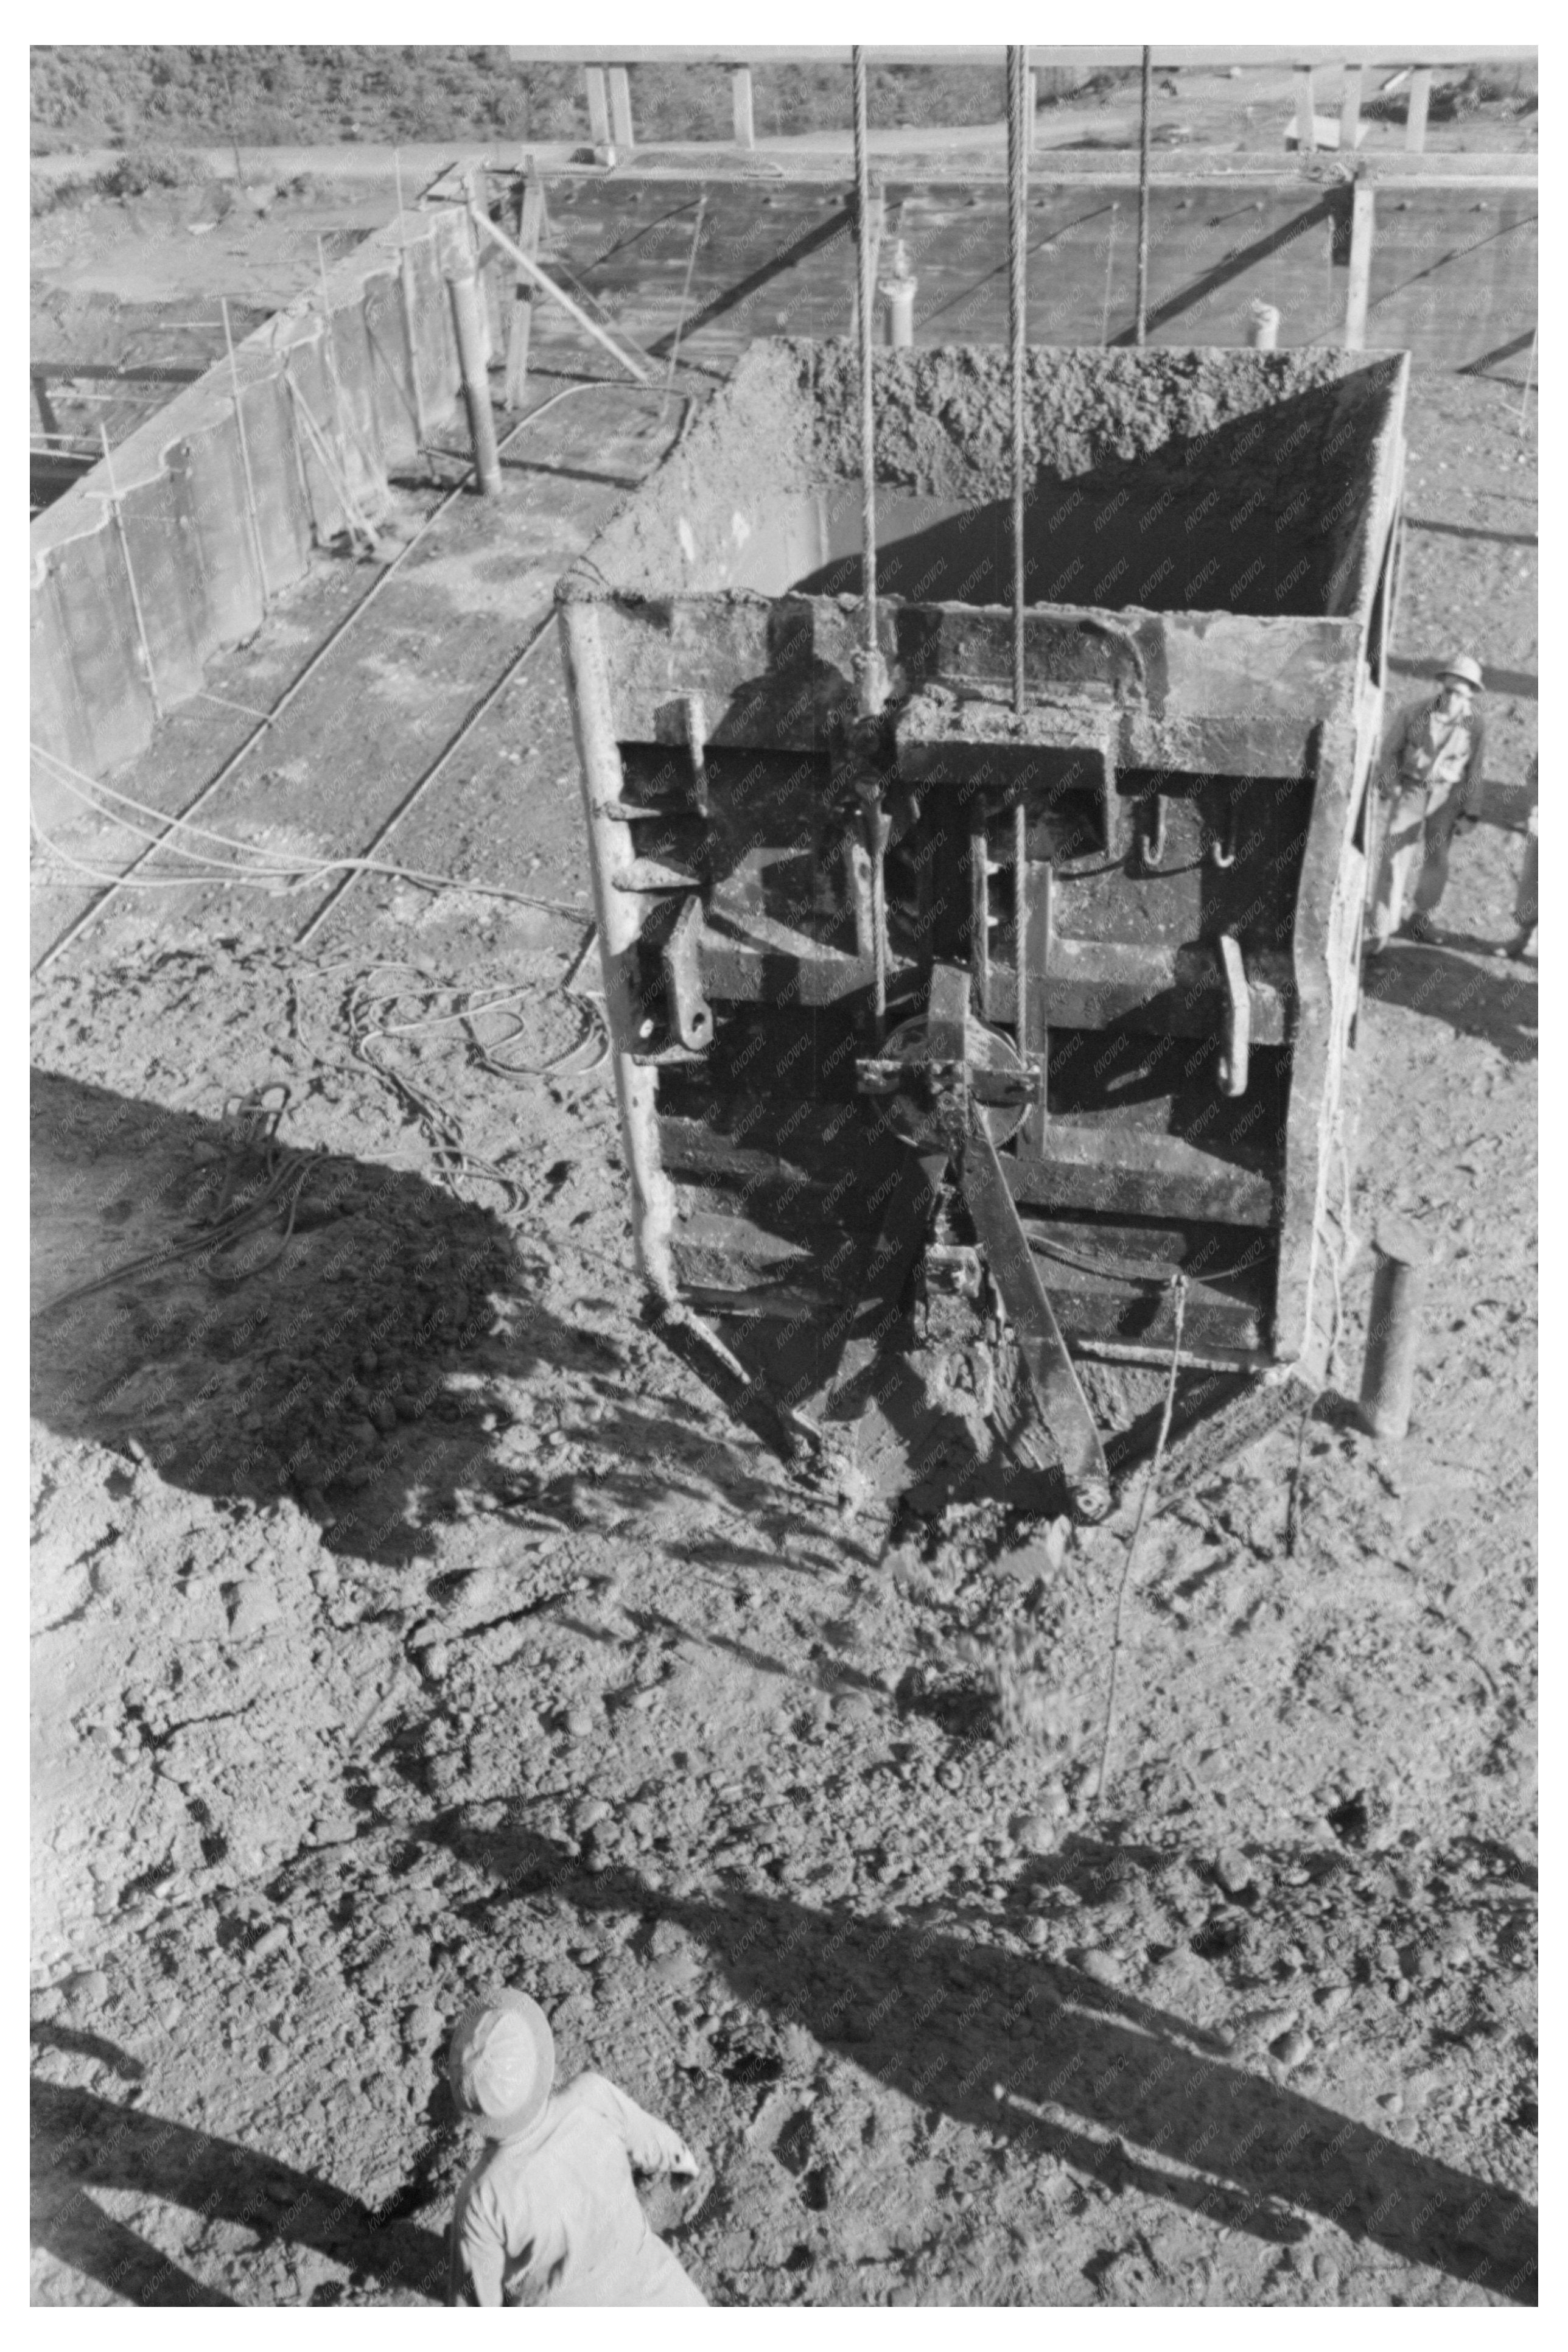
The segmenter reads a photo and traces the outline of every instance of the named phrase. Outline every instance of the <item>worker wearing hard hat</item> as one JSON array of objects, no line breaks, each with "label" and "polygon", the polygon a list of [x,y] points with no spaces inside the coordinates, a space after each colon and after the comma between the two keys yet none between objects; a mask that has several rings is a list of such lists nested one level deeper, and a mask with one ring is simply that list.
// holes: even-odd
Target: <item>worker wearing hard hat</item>
[{"label": "worker wearing hard hat", "polygon": [[1447,887],[1450,843],[1457,825],[1478,820],[1483,782],[1484,724],[1476,704],[1483,683],[1479,665],[1468,656],[1458,656],[1441,671],[1436,692],[1409,706],[1384,740],[1380,761],[1379,792],[1388,804],[1378,882],[1368,928],[1367,952],[1379,954],[1401,925],[1407,900],[1413,908],[1403,926],[1405,936],[1425,942],[1434,938],[1430,919]]},{"label": "worker wearing hard hat", "polygon": [[633,2185],[632,2169],[692,2177],[699,2160],[679,2137],[599,2074],[585,2073],[554,2092],[554,2043],[545,2014],[526,1994],[504,1989],[468,2011],[454,2030],[447,2060],[448,2079],[458,2108],[491,2143],[459,2189],[451,2230],[449,2303],[498,2306],[703,2305],[707,2300],[647,2221]]}]

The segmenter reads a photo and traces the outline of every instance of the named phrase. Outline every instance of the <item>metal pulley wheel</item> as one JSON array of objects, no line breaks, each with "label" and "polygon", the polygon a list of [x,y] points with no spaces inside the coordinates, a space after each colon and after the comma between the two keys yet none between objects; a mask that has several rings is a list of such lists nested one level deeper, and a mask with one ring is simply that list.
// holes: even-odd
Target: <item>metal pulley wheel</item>
[{"label": "metal pulley wheel", "polygon": [[[968,1069],[1023,1080],[1029,1074],[1010,1039],[970,1015],[963,1025]],[[927,1150],[945,1139],[936,1109],[912,1087],[894,1095],[890,1110],[894,1132],[911,1146]],[[881,1060],[910,1064],[912,1072],[930,1069],[935,1058],[931,1045],[928,1015],[921,1014],[906,1021],[889,1034],[880,1050]],[[1018,1131],[1029,1106],[1022,1099],[1016,1105],[977,1107],[994,1144],[1002,1146]]]}]

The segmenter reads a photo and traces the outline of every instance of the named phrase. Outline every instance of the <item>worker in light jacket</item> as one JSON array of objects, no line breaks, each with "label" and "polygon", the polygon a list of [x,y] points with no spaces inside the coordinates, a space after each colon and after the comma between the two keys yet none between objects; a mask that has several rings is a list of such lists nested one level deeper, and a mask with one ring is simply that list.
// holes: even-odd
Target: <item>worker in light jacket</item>
[{"label": "worker in light jacket", "polygon": [[508,1988],[468,2010],[458,2024],[448,2050],[448,2077],[457,2106],[490,2144],[459,2189],[451,2230],[449,2304],[488,2306],[703,2306],[706,2298],[647,2223],[633,2185],[633,2170],[694,2178],[700,2163],[684,2141],[601,2075],[585,2072],[555,2092],[553,2036],[544,2012],[528,1996]]},{"label": "worker in light jacket", "polygon": [[1458,655],[1441,672],[1436,692],[1408,707],[1384,741],[1380,761],[1379,792],[1386,811],[1378,882],[1368,927],[1367,951],[1379,954],[1402,924],[1407,901],[1413,909],[1403,924],[1404,936],[1427,943],[1435,937],[1430,921],[1447,883],[1450,842],[1458,824],[1476,823],[1481,810],[1485,728],[1477,704],[1483,679],[1477,661]]}]

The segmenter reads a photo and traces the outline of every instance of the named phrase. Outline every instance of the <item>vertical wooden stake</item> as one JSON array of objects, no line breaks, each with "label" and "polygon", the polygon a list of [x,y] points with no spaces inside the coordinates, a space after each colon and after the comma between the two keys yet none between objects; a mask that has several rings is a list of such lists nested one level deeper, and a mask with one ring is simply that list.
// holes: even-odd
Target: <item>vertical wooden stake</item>
[{"label": "vertical wooden stake", "polygon": [[1297,67],[1297,131],[1299,151],[1303,153],[1315,152],[1316,143],[1313,71],[1310,66]]},{"label": "vertical wooden stake", "polygon": [[1343,70],[1343,86],[1340,119],[1340,149],[1342,153],[1353,153],[1357,146],[1363,68],[1360,63],[1346,62]]},{"label": "vertical wooden stake", "polygon": [[1405,142],[1406,152],[1425,152],[1426,128],[1432,74],[1430,67],[1417,67],[1414,73],[1409,94]]},{"label": "vertical wooden stake", "polygon": [[736,145],[750,152],[755,148],[752,81],[750,68],[742,66],[731,70],[734,135]]},{"label": "vertical wooden stake", "polygon": [[589,115],[591,142],[602,160],[612,160],[605,71],[601,66],[584,66],[584,81]]},{"label": "vertical wooden stake", "polygon": [[477,276],[471,268],[447,278],[478,487],[483,496],[496,496],[501,488],[501,478],[480,323]]},{"label": "vertical wooden stake", "polygon": [[1370,288],[1370,277],[1374,232],[1374,187],[1369,183],[1358,182],[1352,191],[1352,221],[1347,302],[1343,341],[1345,350],[1359,351],[1364,349]]},{"label": "vertical wooden stake", "polygon": [[635,146],[628,72],[625,66],[610,66],[607,78],[612,141],[618,151],[623,149],[630,155]]},{"label": "vertical wooden stake", "polygon": [[[516,278],[506,356],[505,404],[508,408],[521,408],[525,399],[535,292],[532,282],[520,271]],[[537,260],[546,224],[546,203],[543,181],[531,169],[525,183],[520,214],[518,243],[528,257]]]}]

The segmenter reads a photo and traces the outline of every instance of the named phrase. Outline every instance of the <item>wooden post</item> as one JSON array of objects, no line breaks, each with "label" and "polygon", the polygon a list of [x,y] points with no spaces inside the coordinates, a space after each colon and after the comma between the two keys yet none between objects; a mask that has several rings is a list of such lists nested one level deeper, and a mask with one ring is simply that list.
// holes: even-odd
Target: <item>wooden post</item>
[{"label": "wooden post", "polygon": [[1297,69],[1297,131],[1299,152],[1305,153],[1315,152],[1316,143],[1313,81],[1313,68],[1310,66],[1299,66]]},{"label": "wooden post", "polygon": [[1358,182],[1352,189],[1349,278],[1343,342],[1345,350],[1359,351],[1364,349],[1370,286],[1370,276],[1374,230],[1374,187],[1367,182]]},{"label": "wooden post", "polygon": [[1361,64],[1347,61],[1343,69],[1343,84],[1340,119],[1340,149],[1342,153],[1352,153],[1357,146],[1363,68]]},{"label": "wooden post", "polygon": [[1036,146],[1036,127],[1038,100],[1038,78],[1037,70],[1031,68],[1026,70],[1026,148],[1032,155]]},{"label": "wooden post", "polygon": [[731,82],[735,143],[743,150],[753,150],[755,145],[752,84],[750,68],[742,66],[731,69]]},{"label": "wooden post", "polygon": [[502,329],[495,275],[489,248],[472,224],[489,211],[489,173],[482,164],[468,167],[460,176],[467,198],[469,219],[469,239],[477,278],[479,327],[483,341],[483,353],[487,366],[501,347]]},{"label": "wooden post", "polygon": [[584,79],[589,115],[591,142],[596,151],[607,150],[610,145],[610,129],[606,96],[605,69],[597,66],[585,66]]},{"label": "wooden post", "polygon": [[1405,142],[1407,152],[1424,152],[1432,75],[1430,67],[1417,67],[1413,76],[1409,95]]},{"label": "wooden post", "polygon": [[[520,408],[525,400],[535,289],[532,281],[520,271],[516,278],[507,346],[504,398],[507,408]],[[531,259],[537,260],[546,225],[546,203],[543,181],[531,168],[525,182],[520,211],[518,239],[521,249]]]},{"label": "wooden post", "polygon": [[498,496],[502,484],[481,331],[476,272],[470,264],[467,269],[453,272],[447,278],[478,487],[484,496]]},{"label": "wooden post", "polygon": [[633,127],[628,71],[625,66],[610,66],[607,75],[612,141],[618,151],[624,149],[628,154],[635,145]]}]

